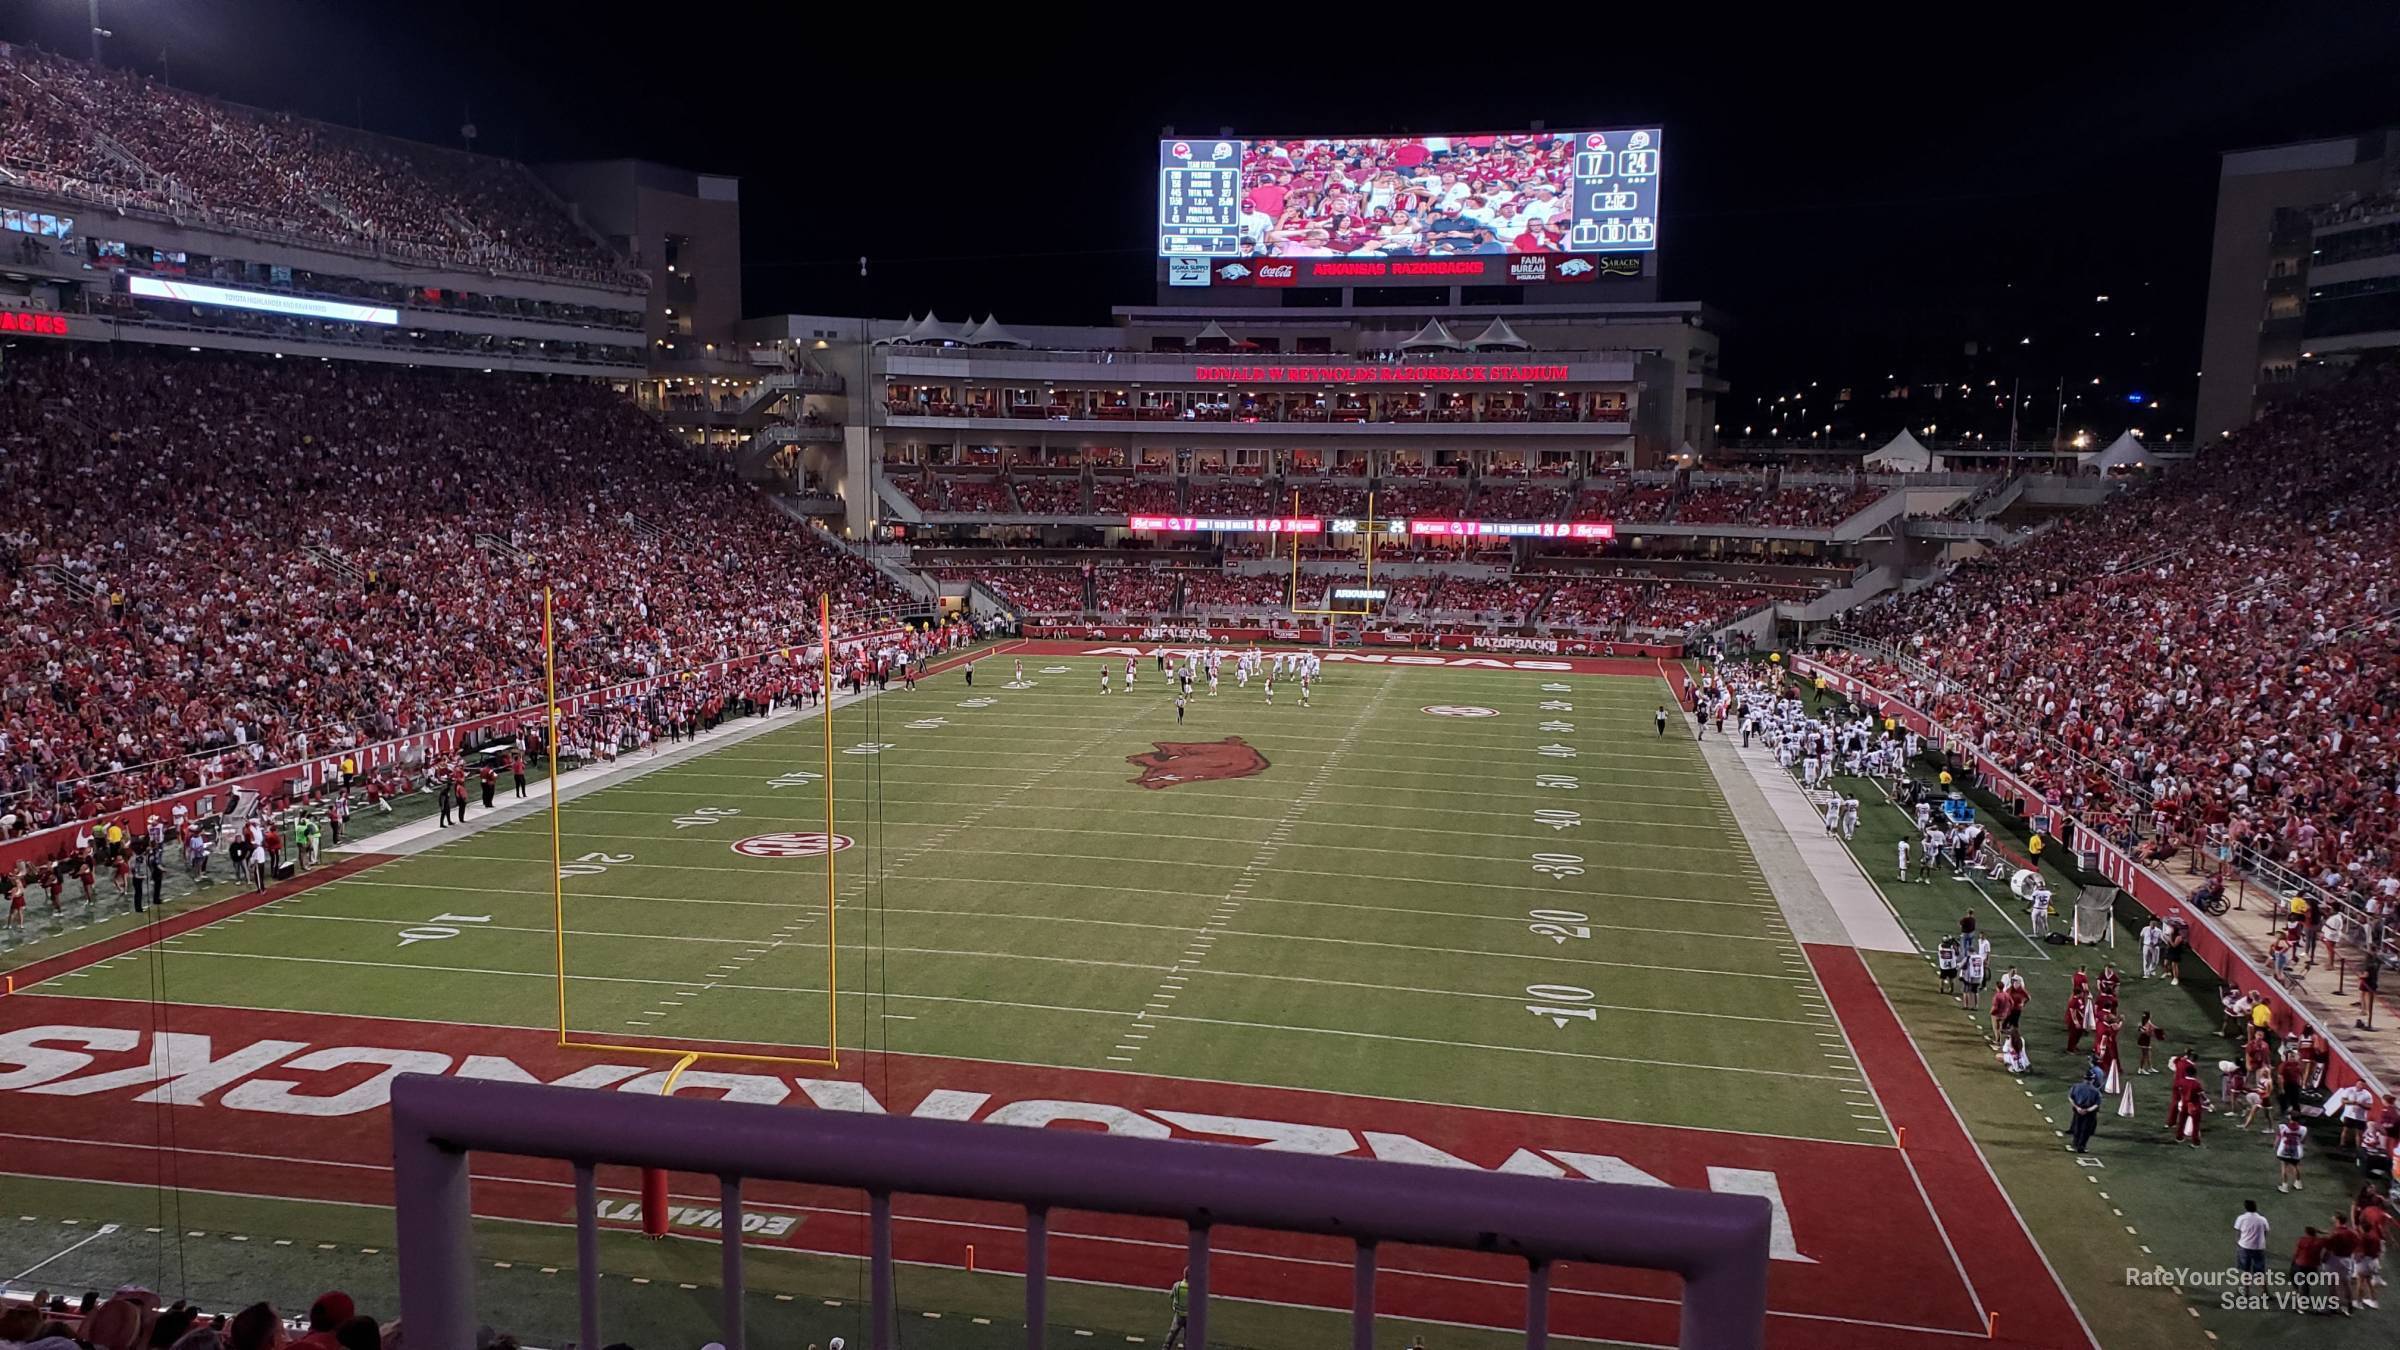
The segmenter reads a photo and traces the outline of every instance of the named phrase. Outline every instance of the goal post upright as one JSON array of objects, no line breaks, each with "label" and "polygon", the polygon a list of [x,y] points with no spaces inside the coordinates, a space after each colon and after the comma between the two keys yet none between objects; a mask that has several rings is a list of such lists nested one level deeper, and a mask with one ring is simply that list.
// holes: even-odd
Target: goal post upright
[{"label": "goal post upright", "polygon": [[839,1066],[838,1031],[838,937],[836,913],[836,798],[834,768],[833,700],[835,692],[830,592],[820,594],[820,643],[824,682],[822,711],[825,799],[825,896],[827,935],[828,1057],[835,1067]]},{"label": "goal post upright", "polygon": [[558,703],[554,592],[546,585],[542,594],[543,704],[548,770],[556,999],[558,1047],[603,1053],[648,1055],[676,1060],[661,1090],[671,1095],[676,1078],[699,1061],[713,1061],[821,1069],[838,1068],[838,958],[833,927],[836,894],[833,705],[834,646],[830,593],[820,593],[818,621],[824,683],[819,716],[823,723],[826,849],[827,987],[828,1020],[824,1055],[776,1054],[695,1047],[650,1045],[593,1034],[579,1036],[572,1031],[569,1018],[559,760],[563,717]]},{"label": "goal post upright", "polygon": [[[1301,535],[1296,529],[1292,533],[1292,563],[1287,608],[1293,616],[1339,617],[1371,617],[1375,611],[1373,600],[1362,600],[1356,608],[1338,606],[1302,608],[1299,595]],[[1361,589],[1372,590],[1373,557],[1378,523],[1375,512],[1375,494],[1370,490],[1366,500],[1366,517],[1362,524],[1365,571]],[[1292,517],[1300,517],[1300,491],[1293,491]]]}]

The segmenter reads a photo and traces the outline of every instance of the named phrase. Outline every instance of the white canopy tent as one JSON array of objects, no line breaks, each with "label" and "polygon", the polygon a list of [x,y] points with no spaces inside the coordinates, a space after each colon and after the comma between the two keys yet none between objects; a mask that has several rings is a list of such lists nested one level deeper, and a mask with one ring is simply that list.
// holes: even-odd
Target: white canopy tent
[{"label": "white canopy tent", "polygon": [[1464,344],[1438,319],[1431,319],[1417,333],[1400,344],[1401,350],[1462,350]]},{"label": "white canopy tent", "polygon": [[918,324],[918,318],[912,312],[895,332],[874,338],[871,345],[878,346],[887,346],[907,340],[907,334]]},{"label": "white canopy tent", "polygon": [[1473,350],[1525,350],[1530,348],[1530,344],[1513,330],[1503,318],[1495,317],[1482,333],[1469,340],[1466,345]]},{"label": "white canopy tent", "polygon": [[2078,468],[2095,469],[2103,473],[2116,469],[2145,467],[2150,459],[2147,450],[2129,429],[2101,450],[2078,456]]},{"label": "white canopy tent", "polygon": [[965,334],[962,340],[969,346],[992,348],[1026,348],[1029,344],[1003,327],[994,315],[989,315],[981,324],[977,325]]},{"label": "white canopy tent", "polygon": [[1217,321],[1211,319],[1196,336],[1194,340],[1195,345],[1205,348],[1205,344],[1221,344],[1226,347],[1231,347],[1235,340]]},{"label": "white canopy tent", "polygon": [[1906,472],[1924,472],[1940,467],[1937,458],[1905,428],[1884,446],[1865,457],[1864,467],[1870,470]]},{"label": "white canopy tent", "polygon": [[962,330],[953,328],[939,320],[935,314],[929,311],[923,318],[900,336],[896,341],[913,344],[941,344],[956,343],[962,340]]}]

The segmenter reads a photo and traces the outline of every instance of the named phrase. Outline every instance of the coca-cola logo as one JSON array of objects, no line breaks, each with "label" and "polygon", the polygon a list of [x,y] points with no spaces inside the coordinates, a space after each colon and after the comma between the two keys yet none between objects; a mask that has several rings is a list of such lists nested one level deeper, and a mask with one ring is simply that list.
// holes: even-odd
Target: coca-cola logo
[{"label": "coca-cola logo", "polygon": [[1264,262],[1255,270],[1255,285],[1295,285],[1298,274],[1298,265],[1291,262]]}]

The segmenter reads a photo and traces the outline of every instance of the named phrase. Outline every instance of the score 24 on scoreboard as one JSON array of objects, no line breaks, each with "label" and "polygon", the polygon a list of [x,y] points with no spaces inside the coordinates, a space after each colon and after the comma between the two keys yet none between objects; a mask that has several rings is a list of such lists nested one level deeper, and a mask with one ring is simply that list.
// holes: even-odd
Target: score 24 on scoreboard
[{"label": "score 24 on scoreboard", "polygon": [[[1354,279],[1368,268],[1342,260],[1426,259],[1481,260],[1498,276],[1509,258],[1648,253],[1657,250],[1663,130],[1654,127],[1442,136],[1164,139],[1159,143],[1159,256],[1164,259],[1300,259],[1298,266],[1276,266],[1274,281]],[[1515,279],[1572,279],[1598,274],[1591,267],[1555,277],[1555,268],[1529,270]],[[1378,275],[1416,276],[1406,264],[1382,264]],[[1261,275],[1248,263],[1223,278],[1241,282]]]}]

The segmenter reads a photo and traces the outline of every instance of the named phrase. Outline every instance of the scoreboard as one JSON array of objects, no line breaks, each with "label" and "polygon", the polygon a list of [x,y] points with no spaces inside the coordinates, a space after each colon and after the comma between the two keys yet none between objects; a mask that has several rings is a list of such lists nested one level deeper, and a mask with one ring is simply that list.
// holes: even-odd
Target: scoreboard
[{"label": "scoreboard", "polygon": [[[1568,281],[1640,271],[1602,264],[1632,262],[1658,248],[1664,147],[1661,127],[1459,135],[1274,138],[1172,138],[1158,143],[1158,257],[1241,261],[1174,284],[1288,284],[1374,276],[1420,280],[1488,275],[1521,282]],[[1256,259],[1307,260],[1261,271]]]},{"label": "scoreboard", "polygon": [[1163,257],[1186,256],[1215,257],[1240,254],[1241,141],[1198,141],[1174,140],[1160,143],[1159,255]]}]

